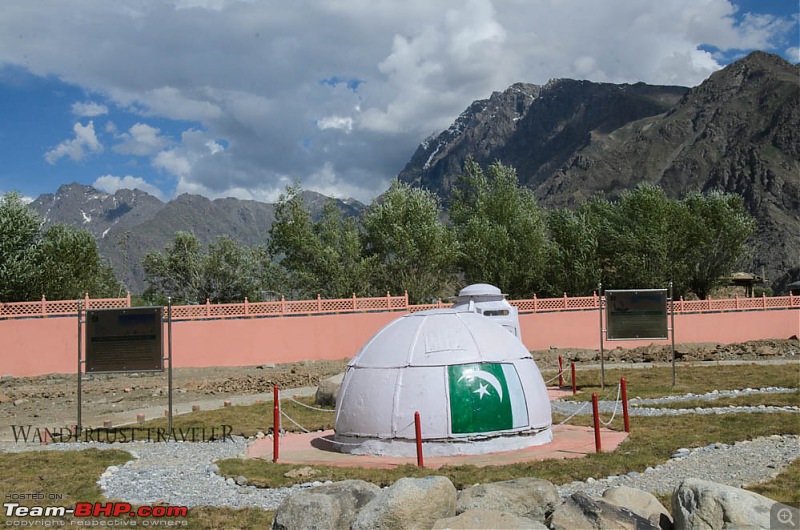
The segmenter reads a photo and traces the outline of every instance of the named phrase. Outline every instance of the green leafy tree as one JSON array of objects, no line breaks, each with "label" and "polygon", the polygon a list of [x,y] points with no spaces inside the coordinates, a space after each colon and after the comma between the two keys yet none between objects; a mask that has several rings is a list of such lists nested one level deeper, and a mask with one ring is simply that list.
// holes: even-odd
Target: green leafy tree
[{"label": "green leafy tree", "polygon": [[207,253],[203,261],[203,282],[201,294],[210,300],[221,302],[240,302],[246,297],[250,301],[261,301],[265,292],[283,292],[284,285],[283,274],[278,265],[272,262],[265,248],[259,246],[245,247],[225,236],[217,238],[209,244]]},{"label": "green leafy tree", "polygon": [[145,292],[145,297],[156,302],[163,302],[162,298],[171,297],[174,304],[193,303],[201,303],[206,301],[202,290],[204,279],[204,260],[200,244],[194,234],[180,230],[175,235],[172,243],[166,248],[164,253],[155,251],[146,253],[143,259],[143,267],[148,288]]},{"label": "green leafy tree", "polygon": [[485,172],[470,158],[457,181],[451,208],[451,219],[457,231],[461,250],[460,265],[469,283],[484,282],[494,284],[515,299],[529,296],[545,287],[544,274],[547,244],[545,223],[533,193],[528,189],[519,185],[515,170],[498,162],[493,164]]},{"label": "green leafy tree", "polygon": [[10,192],[0,198],[0,301],[10,302],[36,299],[42,296],[36,265],[38,258],[38,243],[41,222],[37,215],[24,204],[19,194]]},{"label": "green leafy tree", "polygon": [[755,229],[755,220],[746,212],[741,196],[712,191],[706,195],[695,193],[689,194],[683,201],[685,212],[685,223],[681,231],[685,244],[683,251],[684,269],[688,286],[699,298],[706,299],[713,288],[724,284],[727,276],[734,272],[734,267],[745,255],[747,241]]},{"label": "green leafy tree", "polygon": [[671,280],[677,293],[685,291],[685,275],[681,259],[685,244],[682,238],[681,230],[685,217],[682,205],[678,202],[667,198],[663,190],[654,185],[641,185],[634,189],[622,192],[618,201],[611,203],[600,197],[595,197],[588,203],[586,208],[598,231],[600,255],[600,260],[603,265],[603,283],[605,288],[623,289],[630,288],[655,288],[666,287]]},{"label": "green leafy tree", "polygon": [[95,297],[118,297],[123,295],[125,289],[117,279],[111,266],[100,254],[96,240],[89,232],[64,225],[54,225],[45,231],[39,242],[39,267],[41,290],[50,299],[66,299],[79,297],[88,292]]},{"label": "green leafy tree", "polygon": [[39,299],[43,295],[51,299],[72,299],[81,297],[87,292],[94,297],[121,296],[123,289],[110,266],[100,254],[95,240],[88,232],[63,225],[54,225],[46,230],[42,230],[42,222],[36,214],[25,205],[18,194],[12,192],[0,197],[0,301],[19,301]]},{"label": "green leafy tree", "polygon": [[412,303],[422,303],[451,294],[455,284],[456,263],[458,254],[455,233],[440,220],[443,215],[440,200],[430,191],[413,187],[395,180],[388,191],[370,205],[362,217],[365,233],[368,255],[377,260],[376,285],[386,291],[400,293],[406,290]]},{"label": "green leafy tree", "polygon": [[709,194],[691,193],[682,201],[669,199],[660,188],[650,185],[642,185],[634,189],[623,192],[618,201],[611,202],[599,195],[594,197],[575,212],[560,210],[551,213],[548,222],[551,244],[549,281],[570,293],[587,293],[601,280],[606,288],[648,288],[665,287],[671,280],[676,297],[690,291],[705,299],[714,287],[723,283],[734,267],[744,256],[746,241],[754,231],[754,220],[746,212],[740,197],[713,191]]},{"label": "green leafy tree", "polygon": [[365,256],[363,235],[356,219],[352,217],[344,217],[340,209],[331,201],[325,204],[321,218],[315,225],[315,231],[321,242],[322,254],[320,258],[322,266],[320,272],[324,279],[324,287],[320,292],[332,297],[345,297],[354,293],[369,294],[376,261],[375,257]]},{"label": "green leafy tree", "polygon": [[602,264],[600,260],[599,250],[598,227],[588,212],[559,209],[550,212],[547,217],[547,224],[549,236],[548,258],[546,268],[546,280],[551,294],[567,293],[573,296],[586,296],[596,290],[602,276]]},{"label": "green leafy tree", "polygon": [[297,186],[287,187],[285,194],[281,195],[276,206],[275,220],[270,229],[270,252],[288,272],[292,289],[298,296],[305,297],[320,295],[330,298],[348,297],[354,293],[363,295],[369,293],[371,276],[375,260],[364,255],[362,236],[355,218],[345,218],[333,201],[325,204],[321,218],[315,222],[303,199],[302,190]]},{"label": "green leafy tree", "polygon": [[204,303],[207,299],[213,303],[224,303],[241,302],[246,298],[254,302],[260,301],[266,291],[282,290],[283,284],[280,269],[270,260],[265,248],[243,246],[225,236],[220,236],[210,243],[205,251],[194,235],[188,232],[176,232],[172,243],[162,252],[150,252],[145,255],[143,265],[149,286],[144,297],[155,303],[163,303],[169,296],[175,304],[188,303]]}]

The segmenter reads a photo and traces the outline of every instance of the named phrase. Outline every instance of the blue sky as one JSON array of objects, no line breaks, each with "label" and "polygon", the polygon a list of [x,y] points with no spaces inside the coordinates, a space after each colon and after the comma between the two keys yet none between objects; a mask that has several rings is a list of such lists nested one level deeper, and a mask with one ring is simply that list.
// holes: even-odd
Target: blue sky
[{"label": "blue sky", "polygon": [[541,83],[561,76],[602,81],[696,85],[714,71],[756,49],[777,53],[795,64],[800,59],[797,0],[533,0],[403,1],[313,0],[290,2],[242,0],[149,0],[101,2],[90,0],[3,0],[0,13],[0,192],[14,189],[29,197],[54,192],[59,185],[76,181],[112,192],[122,187],[137,187],[167,200],[183,192],[273,201],[286,184],[299,180],[304,187],[340,197],[354,197],[366,202],[385,189],[423,139],[448,127],[468,104],[519,81]]}]

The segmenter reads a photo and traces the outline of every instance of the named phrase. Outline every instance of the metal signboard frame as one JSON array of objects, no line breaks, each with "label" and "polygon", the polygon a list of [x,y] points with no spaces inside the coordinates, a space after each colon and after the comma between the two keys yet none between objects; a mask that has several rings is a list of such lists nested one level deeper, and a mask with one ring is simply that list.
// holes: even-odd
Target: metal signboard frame
[{"label": "metal signboard frame", "polygon": [[606,340],[664,340],[668,338],[668,296],[667,289],[643,289],[639,290],[606,290]]},{"label": "metal signboard frame", "polygon": [[[599,302],[598,307],[600,332],[601,388],[604,388],[604,332],[608,341],[621,340],[665,340],[671,337],[672,386],[676,384],[675,347],[675,313],[672,281],[667,289],[608,290],[604,296],[602,284],[598,285]],[[605,328],[603,319],[604,311],[606,315]]]},{"label": "metal signboard frame", "polygon": [[131,307],[115,309],[94,309],[86,310],[85,373],[110,373],[155,372],[164,370],[163,343],[163,307]]}]

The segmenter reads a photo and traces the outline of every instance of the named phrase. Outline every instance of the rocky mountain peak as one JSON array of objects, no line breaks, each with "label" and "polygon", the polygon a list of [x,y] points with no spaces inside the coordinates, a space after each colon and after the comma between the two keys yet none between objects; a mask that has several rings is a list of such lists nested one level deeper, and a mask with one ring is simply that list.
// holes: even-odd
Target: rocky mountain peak
[{"label": "rocky mountain peak", "polygon": [[469,106],[448,130],[422,144],[399,176],[401,180],[436,191],[446,202],[453,183],[469,155],[484,167],[496,160],[516,168],[520,181],[532,188],[544,207],[576,206],[598,192],[611,197],[644,181],[660,185],[671,197],[680,198],[689,192],[716,189],[741,195],[758,222],[751,261],[741,266],[760,272],[763,266],[769,279],[778,279],[791,268],[800,266],[800,249],[796,244],[800,225],[800,68],[771,53],[755,52],[713,74],[695,88],[630,84],[597,83],[581,80],[555,79],[542,86],[520,83]]},{"label": "rocky mountain peak", "polygon": [[45,226],[57,223],[76,225],[87,229],[98,238],[105,237],[111,228],[124,228],[132,226],[153,215],[165,205],[158,199],[140,190],[121,189],[113,194],[98,190],[94,187],[76,183],[59,186],[55,194],[42,194],[29,205],[43,218]]}]

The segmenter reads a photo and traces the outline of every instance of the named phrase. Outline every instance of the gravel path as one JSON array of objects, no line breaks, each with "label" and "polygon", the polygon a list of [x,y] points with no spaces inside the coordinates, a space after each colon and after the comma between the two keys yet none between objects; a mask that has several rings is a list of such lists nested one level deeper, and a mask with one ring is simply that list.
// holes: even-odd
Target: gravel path
[{"label": "gravel path", "polygon": [[265,509],[275,509],[292,490],[317,486],[322,482],[307,483],[287,488],[267,489],[238,484],[232,479],[226,479],[217,474],[220,468],[213,462],[224,459],[244,456],[248,442],[240,437],[233,437],[233,441],[197,443],[183,442],[135,442],[122,444],[86,443],[56,443],[48,445],[28,445],[0,442],[0,451],[17,452],[36,450],[51,451],[85,449],[119,449],[129,452],[134,458],[123,465],[109,467],[101,476],[98,483],[107,498],[122,500],[136,504],[154,504],[159,502],[190,507],[203,506],[226,506],[235,508],[254,507]]},{"label": "gravel path", "polygon": [[[727,391],[716,391],[705,394],[689,394],[659,398],[642,399],[638,398],[629,399],[629,415],[634,416],[653,416],[695,414],[722,414],[756,412],[789,412],[800,413],[800,406],[741,406],[709,407],[686,409],[681,409],[649,407],[642,405],[653,405],[678,403],[682,401],[711,401],[724,397],[732,397],[745,396],[753,394],[786,393],[797,392],[798,389],[774,387],[759,389],[750,389]],[[552,401],[551,405],[552,411],[564,415],[571,415],[575,414],[586,415],[593,413],[590,402],[566,401]],[[613,390],[598,402],[598,408],[600,413],[613,413],[616,408],[617,413],[621,413],[621,408],[615,399],[616,390]]]},{"label": "gravel path", "polygon": [[643,473],[632,472],[626,475],[606,477],[599,479],[590,478],[585,481],[566,484],[558,488],[562,497],[566,497],[579,490],[591,495],[599,495],[609,487],[623,485],[647,491],[656,494],[670,493],[682,479],[690,477],[701,477],[706,480],[737,487],[758,483],[772,478],[796,458],[800,458],[800,438],[795,435],[774,435],[749,441],[743,441],[732,444],[715,444],[693,449],[682,448],[666,463],[648,469]]},{"label": "gravel path", "polygon": [[[16,452],[30,450],[73,450],[77,447],[106,449],[119,448],[130,452],[134,459],[121,466],[112,466],[102,475],[98,483],[108,498],[139,504],[167,503],[172,505],[199,506],[257,507],[274,510],[293,489],[313,487],[322,483],[314,482],[286,488],[264,489],[247,486],[243,478],[238,482],[218,476],[217,460],[241,456],[246,452],[247,440],[235,437],[233,441],[201,443],[170,442],[166,443],[133,442],[122,445],[90,443],[81,444],[19,445],[0,442],[0,451]],[[563,498],[579,490],[598,496],[608,487],[625,485],[654,493],[669,493],[683,477],[700,476],[708,480],[735,486],[757,483],[772,478],[800,455],[800,437],[793,435],[774,435],[750,441],[740,441],[731,445],[715,444],[693,449],[679,449],[669,461],[640,473],[633,472],[622,476],[593,478],[560,486],[559,491]],[[690,395],[636,401],[640,405],[655,405],[662,403],[769,392],[792,392],[797,390],[772,388],[768,389],[710,393],[702,396]],[[695,413],[700,409],[667,409],[632,407],[631,412],[649,415]],[[553,402],[553,411],[572,413],[584,404],[572,402]],[[723,407],[708,409],[720,413],[739,412],[751,408],[764,413],[765,407]],[[600,409],[610,413],[614,408],[615,401],[604,401]],[[767,407],[766,410],[787,410],[782,407]],[[797,413],[797,407],[788,407]]]}]

